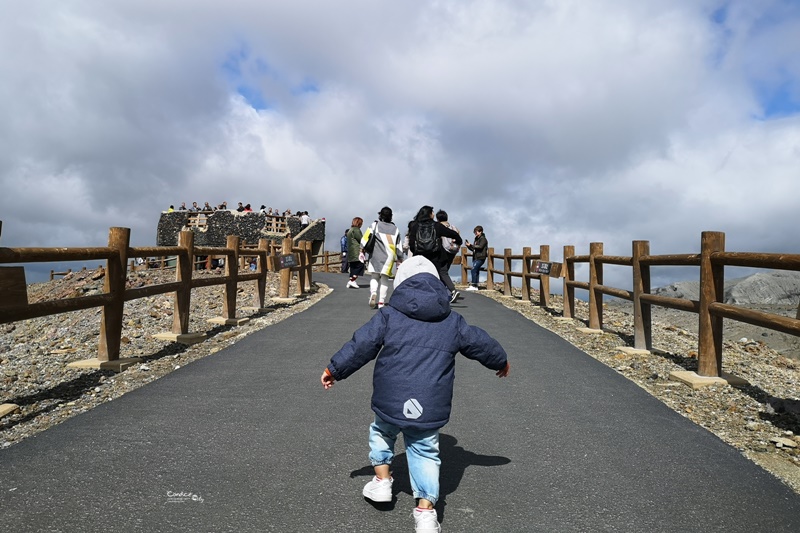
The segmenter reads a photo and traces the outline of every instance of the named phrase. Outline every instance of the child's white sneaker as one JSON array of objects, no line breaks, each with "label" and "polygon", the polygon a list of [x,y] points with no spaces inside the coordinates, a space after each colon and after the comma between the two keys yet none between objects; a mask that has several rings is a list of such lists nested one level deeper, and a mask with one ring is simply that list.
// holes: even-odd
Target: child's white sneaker
[{"label": "child's white sneaker", "polygon": [[370,296],[369,301],[369,306],[374,309],[377,308],[377,297],[376,293],[372,293]]},{"label": "child's white sneaker", "polygon": [[363,496],[375,502],[391,502],[392,498],[392,488],[393,478],[381,479],[376,476],[365,485],[363,491]]},{"label": "child's white sneaker", "polygon": [[415,533],[441,533],[441,527],[438,520],[436,511],[432,509],[430,510],[417,508],[413,511],[413,515],[415,522]]}]

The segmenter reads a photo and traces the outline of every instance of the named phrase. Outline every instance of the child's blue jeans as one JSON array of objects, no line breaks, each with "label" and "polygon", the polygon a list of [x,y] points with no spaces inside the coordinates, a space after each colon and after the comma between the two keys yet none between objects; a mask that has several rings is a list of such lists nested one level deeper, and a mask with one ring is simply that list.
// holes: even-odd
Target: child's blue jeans
[{"label": "child's blue jeans", "polygon": [[369,444],[371,450],[369,456],[373,466],[391,463],[394,456],[394,446],[399,433],[403,433],[411,484],[414,498],[423,498],[435,504],[439,496],[439,472],[441,461],[439,457],[439,433],[437,429],[431,430],[413,430],[400,428],[383,420],[376,415],[375,420],[370,426]]}]

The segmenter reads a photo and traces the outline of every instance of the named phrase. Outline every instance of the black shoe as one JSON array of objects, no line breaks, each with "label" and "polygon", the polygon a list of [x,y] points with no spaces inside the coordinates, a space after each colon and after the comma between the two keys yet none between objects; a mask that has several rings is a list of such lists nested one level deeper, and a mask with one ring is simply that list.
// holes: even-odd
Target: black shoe
[{"label": "black shoe", "polygon": [[454,290],[451,296],[450,303],[454,303],[456,301],[460,294],[457,290]]}]

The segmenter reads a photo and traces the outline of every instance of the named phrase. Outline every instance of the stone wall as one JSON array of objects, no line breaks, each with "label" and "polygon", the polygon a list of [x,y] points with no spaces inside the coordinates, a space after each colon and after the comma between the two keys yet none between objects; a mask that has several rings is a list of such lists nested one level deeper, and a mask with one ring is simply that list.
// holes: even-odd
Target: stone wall
[{"label": "stone wall", "polygon": [[[161,214],[157,230],[157,246],[177,246],[179,233],[184,230],[191,230],[194,234],[194,246],[225,247],[228,235],[235,235],[247,243],[252,244],[258,243],[260,239],[265,238],[281,242],[286,234],[265,231],[267,216],[256,212],[244,213],[228,210],[220,210],[206,215],[206,225],[199,227],[188,227],[189,212],[183,211],[165,212]],[[325,235],[325,221],[321,220],[313,224],[304,232],[300,235],[300,218],[290,216],[287,220],[288,231],[295,237],[295,241],[308,240],[315,242],[315,248],[324,243]]]}]

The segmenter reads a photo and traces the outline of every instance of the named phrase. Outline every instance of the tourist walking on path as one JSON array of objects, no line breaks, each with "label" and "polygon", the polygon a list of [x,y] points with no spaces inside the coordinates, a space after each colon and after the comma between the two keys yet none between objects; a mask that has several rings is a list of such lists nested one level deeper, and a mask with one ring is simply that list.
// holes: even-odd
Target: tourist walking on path
[{"label": "tourist walking on path", "polygon": [[377,236],[367,263],[367,270],[370,274],[370,292],[369,305],[374,308],[381,308],[390,297],[393,285],[393,280],[398,262],[402,261],[402,252],[398,246],[400,238],[399,230],[392,221],[393,214],[391,208],[383,207],[378,214],[380,218],[364,232],[361,243],[363,249],[373,233]]},{"label": "tourist walking on path", "polygon": [[[442,237],[452,238],[459,247],[463,241],[461,236],[455,231],[434,220],[434,212],[432,206],[422,206],[409,228],[409,248],[414,255],[421,255],[431,261],[435,266],[438,272],[446,271],[449,267],[448,261],[452,261],[442,245]],[[449,286],[451,301],[454,301],[457,295],[451,281]],[[446,285],[447,281],[441,280]]]},{"label": "tourist walking on path", "polygon": [[392,502],[392,479],[390,469],[397,437],[403,432],[409,475],[414,497],[418,502],[413,514],[416,532],[442,532],[434,507],[439,497],[439,429],[447,424],[450,417],[454,384],[455,356],[458,352],[495,371],[497,376],[506,377],[509,372],[507,354],[499,343],[480,328],[468,325],[461,315],[450,309],[448,292],[439,279],[435,266],[423,256],[413,256],[398,267],[396,286],[388,305],[379,310],[371,320],[355,332],[352,339],[335,354],[321,376],[321,383],[326,390],[346,378],[381,354],[374,364],[372,406],[375,416],[369,432],[370,460],[376,476],[361,491],[365,497],[375,502]]},{"label": "tourist walking on path", "polygon": [[480,270],[487,258],[488,254],[488,241],[483,231],[483,227],[479,225],[474,228],[473,232],[475,236],[474,243],[471,245],[467,239],[464,244],[473,252],[473,257],[471,273],[471,283],[467,290],[470,291],[478,291],[479,277]]},{"label": "tourist walking on path", "polygon": [[361,259],[363,256],[361,250],[361,240],[363,236],[361,230],[364,220],[360,217],[355,217],[352,221],[350,230],[347,233],[347,258],[349,265],[350,278],[347,284],[348,288],[358,289],[359,287],[356,281],[358,277],[364,273],[364,264]]},{"label": "tourist walking on path", "polygon": [[[451,292],[451,302],[453,302],[458,298],[459,294],[449,274],[449,270],[461,246],[453,238],[445,236],[441,238],[443,248],[447,259],[438,270],[440,278],[445,284]],[[460,234],[458,228],[448,222],[448,214],[443,210],[439,210],[436,214],[436,220],[446,227]]]},{"label": "tourist walking on path", "polygon": [[345,230],[343,235],[340,240],[341,250],[342,254],[341,271],[343,273],[348,273],[349,269],[348,254],[348,239],[347,235],[349,230]]}]

